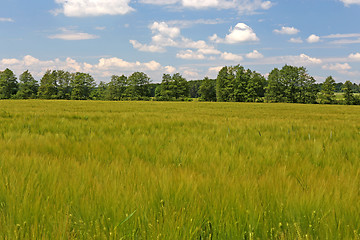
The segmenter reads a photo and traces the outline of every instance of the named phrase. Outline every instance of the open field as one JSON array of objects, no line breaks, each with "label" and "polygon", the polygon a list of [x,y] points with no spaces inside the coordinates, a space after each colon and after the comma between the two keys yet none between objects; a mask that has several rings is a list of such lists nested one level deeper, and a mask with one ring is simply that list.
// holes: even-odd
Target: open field
[{"label": "open field", "polygon": [[276,104],[145,102],[44,101],[36,100],[22,101],[0,101],[0,239],[360,239],[360,106],[339,106]]}]

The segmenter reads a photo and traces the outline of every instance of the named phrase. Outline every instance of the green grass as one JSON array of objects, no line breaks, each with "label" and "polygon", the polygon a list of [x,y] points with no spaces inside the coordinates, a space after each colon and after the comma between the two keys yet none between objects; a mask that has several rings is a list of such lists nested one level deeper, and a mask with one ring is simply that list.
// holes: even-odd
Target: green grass
[{"label": "green grass", "polygon": [[270,104],[151,102],[37,101],[0,101],[0,239],[360,239],[360,106],[336,106],[281,104]]}]

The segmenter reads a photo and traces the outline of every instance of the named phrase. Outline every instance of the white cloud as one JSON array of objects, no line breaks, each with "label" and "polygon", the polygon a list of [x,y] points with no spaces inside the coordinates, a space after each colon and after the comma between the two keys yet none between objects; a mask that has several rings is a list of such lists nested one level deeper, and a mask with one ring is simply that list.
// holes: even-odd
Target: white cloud
[{"label": "white cloud", "polygon": [[353,53],[349,55],[348,58],[352,60],[359,61],[360,61],[360,53]]},{"label": "white cloud", "polygon": [[133,46],[134,48],[140,50],[138,51],[149,52],[165,52],[165,49],[159,46],[155,45],[150,45],[142,44],[135,40],[129,40],[129,41]]},{"label": "white cloud", "polygon": [[135,10],[128,5],[131,0],[55,0],[56,3],[61,4],[63,8],[53,11],[55,14],[62,13],[66,16],[71,17],[86,17],[90,16],[113,15],[123,15]]},{"label": "white cloud", "polygon": [[198,52],[192,52],[194,51],[187,49],[189,50],[181,51],[178,53],[176,55],[177,58],[186,59],[191,59],[198,60],[205,59],[205,56],[202,54]]},{"label": "white cloud", "polygon": [[349,6],[353,4],[355,4],[360,5],[360,0],[339,0],[344,3],[345,6]]},{"label": "white cloud", "polygon": [[160,35],[166,36],[172,38],[178,37],[180,34],[180,29],[176,27],[169,27],[167,23],[163,22],[154,22],[149,28],[151,29],[153,33],[162,34]]},{"label": "white cloud", "polygon": [[272,1],[252,0],[140,0],[141,3],[159,5],[173,5],[180,6],[185,8],[202,9],[214,8],[219,9],[235,9],[241,14],[253,14],[260,10],[267,10],[273,6]]},{"label": "white cloud", "polygon": [[221,58],[225,60],[232,61],[242,61],[243,59],[244,58],[240,55],[235,54],[226,52],[225,52],[221,54]]},{"label": "white cloud", "polygon": [[94,39],[99,38],[99,36],[86,33],[78,32],[72,29],[64,28],[60,28],[61,33],[48,36],[49,39],[53,39],[70,40],[83,40]]},{"label": "white cloud", "polygon": [[279,30],[280,29],[276,29],[272,32],[279,34],[292,35],[294,35],[300,32],[299,30],[293,27],[283,27]]},{"label": "white cloud", "polygon": [[[153,35],[151,39],[151,44],[142,44],[135,40],[129,40],[133,47],[140,51],[155,52],[165,52],[167,47],[186,48],[197,49],[199,50],[198,54],[220,54],[220,52],[213,47],[209,45],[203,40],[194,41],[188,38],[181,36],[180,28],[176,27],[170,27],[167,23],[163,22],[155,22],[148,27],[151,29]],[[182,56],[182,54],[179,55]]]},{"label": "white cloud", "polygon": [[199,73],[193,70],[184,70],[183,72],[183,76],[187,79],[192,79],[199,78]]},{"label": "white cloud", "polygon": [[221,52],[213,47],[212,46],[208,46],[210,47],[200,48],[199,47],[198,52],[203,54],[206,55],[216,55],[221,54]]},{"label": "white cloud", "polygon": [[172,74],[176,72],[176,68],[172,66],[165,66],[164,69],[166,73]]},{"label": "white cloud", "polygon": [[215,7],[219,6],[219,1],[217,0],[182,0],[182,5],[185,7],[195,8],[199,9],[204,8]]},{"label": "white cloud", "polygon": [[360,38],[356,39],[342,39],[330,42],[332,44],[359,44],[360,42]]},{"label": "white cloud", "polygon": [[325,36],[322,37],[324,38],[351,38],[360,37],[360,34],[358,33],[351,33],[349,34],[333,34]]},{"label": "white cloud", "polygon": [[2,65],[13,65],[18,64],[21,62],[17,59],[11,58],[13,59],[2,59],[1,62]]},{"label": "white cloud", "polygon": [[303,43],[303,41],[300,37],[298,38],[291,38],[289,41],[289,42],[294,43]]},{"label": "white cloud", "polygon": [[314,34],[310,35],[307,39],[307,42],[310,43],[316,43],[320,41],[320,37]]},{"label": "white cloud", "polygon": [[210,40],[215,42],[218,43],[222,43],[233,44],[245,42],[250,42],[259,41],[258,37],[257,37],[252,28],[247,25],[244,23],[238,23],[234,28],[230,28],[229,32],[231,32],[227,35],[226,35],[224,39],[219,38],[216,34],[210,37]]},{"label": "white cloud", "polygon": [[255,50],[251,52],[247,54],[246,53],[246,57],[250,59],[259,59],[264,57],[263,55],[256,50]]},{"label": "white cloud", "polygon": [[351,68],[351,66],[347,63],[342,63],[344,64],[338,63],[334,64],[329,64],[322,66],[322,69],[330,70],[335,71],[341,72],[342,71],[350,70]]},{"label": "white cloud", "polygon": [[13,22],[15,21],[11,18],[0,18],[0,22]]}]

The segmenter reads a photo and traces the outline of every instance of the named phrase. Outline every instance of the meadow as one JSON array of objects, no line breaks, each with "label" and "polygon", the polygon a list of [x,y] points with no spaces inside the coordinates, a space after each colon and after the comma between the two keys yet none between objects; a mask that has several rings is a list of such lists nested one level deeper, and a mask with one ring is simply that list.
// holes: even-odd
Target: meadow
[{"label": "meadow", "polygon": [[281,104],[176,102],[121,102],[87,101],[0,100],[0,239],[285,239],[360,239],[360,106]]}]

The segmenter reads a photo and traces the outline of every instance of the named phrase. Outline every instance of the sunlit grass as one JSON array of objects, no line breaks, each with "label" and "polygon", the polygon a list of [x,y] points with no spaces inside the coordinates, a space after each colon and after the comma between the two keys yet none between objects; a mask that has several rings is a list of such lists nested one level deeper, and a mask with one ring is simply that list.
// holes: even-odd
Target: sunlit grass
[{"label": "sunlit grass", "polygon": [[339,106],[275,104],[132,102],[46,101],[0,101],[0,238],[7,239],[235,239],[358,239],[360,231],[360,108],[356,106]]}]

